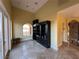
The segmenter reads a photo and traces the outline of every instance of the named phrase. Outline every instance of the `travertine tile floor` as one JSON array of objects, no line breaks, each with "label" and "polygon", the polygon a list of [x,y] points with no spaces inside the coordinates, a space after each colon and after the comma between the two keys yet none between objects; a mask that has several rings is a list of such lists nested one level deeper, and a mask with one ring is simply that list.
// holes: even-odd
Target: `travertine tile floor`
[{"label": "travertine tile floor", "polygon": [[35,41],[25,41],[27,42],[23,42],[21,43],[13,49],[12,50],[10,53],[9,58],[10,59],[79,59],[79,50],[72,47],[67,47],[65,46],[61,48],[57,51],[54,50],[50,48],[51,49],[47,49]]}]

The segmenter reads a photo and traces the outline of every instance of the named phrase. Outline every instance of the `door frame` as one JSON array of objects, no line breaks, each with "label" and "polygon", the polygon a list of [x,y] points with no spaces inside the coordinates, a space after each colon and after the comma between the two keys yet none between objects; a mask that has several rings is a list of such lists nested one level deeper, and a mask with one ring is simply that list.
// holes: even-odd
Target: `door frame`
[{"label": "door frame", "polygon": [[[6,15],[0,7],[0,11],[2,14],[2,21],[1,19],[2,23],[1,22],[2,26],[1,24],[2,28],[1,32],[2,30],[2,58],[5,59],[6,55],[5,54],[5,37],[4,26],[5,26],[4,23],[4,16],[6,16]],[[8,50],[10,50],[9,45],[10,47],[9,43],[11,43],[9,40],[11,39],[9,38],[10,36],[9,30],[10,32],[9,27],[9,21],[7,16],[7,22],[8,26],[7,24],[8,33]]]},{"label": "door frame", "polygon": [[[12,21],[10,17],[10,15],[7,11],[7,9],[6,9],[4,4],[3,4],[2,0],[0,0],[0,8],[3,14],[6,15],[8,19],[10,29],[9,27],[9,44],[11,44],[12,35]],[[11,49],[11,45],[9,47],[10,51]],[[11,33],[10,34],[10,32],[11,32]]]},{"label": "door frame", "polygon": [[12,21],[10,17],[10,14],[8,13],[6,8],[5,7],[5,6],[1,0],[0,2],[0,9],[2,10],[3,14],[7,16],[9,24],[9,50],[11,50],[11,45],[12,33]]},{"label": "door frame", "polygon": [[2,58],[4,59],[4,47],[5,49],[4,44],[4,32],[3,28],[4,30],[3,19],[3,12],[1,8],[0,7],[0,11],[2,14],[2,20],[1,25],[2,23],[1,27],[2,25],[2,31],[1,29],[2,33]]}]

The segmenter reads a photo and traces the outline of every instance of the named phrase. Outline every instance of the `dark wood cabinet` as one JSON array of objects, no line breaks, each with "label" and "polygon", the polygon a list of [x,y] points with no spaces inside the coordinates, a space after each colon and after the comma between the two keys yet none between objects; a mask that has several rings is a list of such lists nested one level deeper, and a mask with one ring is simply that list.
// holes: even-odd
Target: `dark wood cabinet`
[{"label": "dark wood cabinet", "polygon": [[12,48],[16,46],[21,43],[21,38],[16,38],[12,39],[11,44],[12,42]]},{"label": "dark wood cabinet", "polygon": [[33,39],[35,40],[47,48],[50,48],[50,21],[43,21],[45,22],[41,22],[33,24]]},{"label": "dark wood cabinet", "polygon": [[70,22],[69,25],[69,39],[72,44],[79,45],[79,22],[78,22],[74,20]]}]

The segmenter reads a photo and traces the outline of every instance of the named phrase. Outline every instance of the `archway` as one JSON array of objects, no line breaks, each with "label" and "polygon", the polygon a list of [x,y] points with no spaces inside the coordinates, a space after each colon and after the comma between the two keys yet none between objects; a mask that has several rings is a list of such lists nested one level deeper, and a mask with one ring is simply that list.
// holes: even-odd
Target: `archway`
[{"label": "archway", "polygon": [[33,33],[32,29],[32,25],[27,23],[28,24],[24,24],[23,27],[23,38],[26,40],[32,39],[32,31]]},{"label": "archway", "polygon": [[75,20],[71,20],[73,21],[69,22],[68,26],[69,24],[69,41],[70,43],[75,45],[79,45],[79,22]]}]

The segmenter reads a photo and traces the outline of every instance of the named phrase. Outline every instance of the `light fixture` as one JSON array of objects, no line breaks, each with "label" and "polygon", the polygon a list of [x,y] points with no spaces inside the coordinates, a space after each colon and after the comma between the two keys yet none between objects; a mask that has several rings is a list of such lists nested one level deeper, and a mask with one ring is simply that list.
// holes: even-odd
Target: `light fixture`
[{"label": "light fixture", "polygon": [[30,5],[26,5],[27,9],[29,6]]},{"label": "light fixture", "polygon": [[36,5],[39,3],[37,2],[33,3]]},{"label": "light fixture", "polygon": [[26,5],[27,9],[29,6],[28,0],[27,0]]}]

